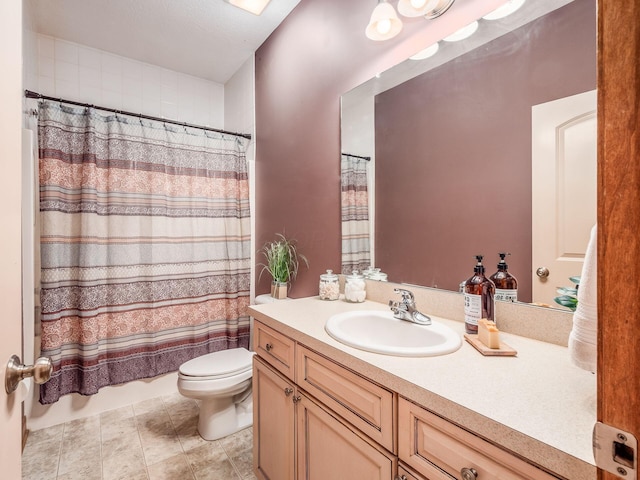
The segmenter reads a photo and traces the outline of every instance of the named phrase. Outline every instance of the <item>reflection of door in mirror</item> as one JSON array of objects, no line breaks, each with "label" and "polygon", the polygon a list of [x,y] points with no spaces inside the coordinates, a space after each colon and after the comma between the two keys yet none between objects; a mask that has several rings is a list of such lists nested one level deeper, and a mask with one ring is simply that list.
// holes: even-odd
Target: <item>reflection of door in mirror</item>
[{"label": "reflection of door in mirror", "polygon": [[[596,221],[596,91],[591,91],[532,107],[532,191],[533,225],[532,238],[533,302],[551,305],[559,287],[573,286],[568,277],[580,275],[591,229]],[[538,268],[547,268],[547,275],[540,276],[536,274]]]},{"label": "reflection of door in mirror", "polygon": [[[374,91],[366,113],[349,113],[346,108],[352,101],[352,92],[343,96],[342,152],[352,140],[350,118],[365,118],[372,129],[365,148],[354,153],[371,156],[375,172],[371,218],[375,221],[372,237],[375,248],[372,256],[376,266],[388,273],[389,280],[458,291],[459,283],[472,275],[475,255],[484,253],[487,272],[493,273],[500,252],[510,252],[509,271],[519,279],[518,300],[532,302],[532,163],[531,112],[532,106],[592,90],[596,87],[596,6],[593,0],[562,2],[549,13],[537,17],[464,52],[443,44],[439,53],[447,53],[450,61],[427,59],[434,63],[414,77],[386,90],[365,86]],[[398,66],[410,71],[415,63],[409,60]],[[537,8],[542,2],[529,2],[522,8]],[[494,25],[482,20],[479,32]]]}]

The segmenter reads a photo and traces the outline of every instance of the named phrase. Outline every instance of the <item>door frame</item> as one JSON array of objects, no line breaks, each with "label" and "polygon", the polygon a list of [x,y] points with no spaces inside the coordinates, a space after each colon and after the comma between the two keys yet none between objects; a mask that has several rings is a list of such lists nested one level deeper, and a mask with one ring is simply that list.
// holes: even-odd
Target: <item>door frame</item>
[{"label": "door frame", "polygon": [[[640,2],[632,0],[598,0],[598,81],[598,319],[597,420],[631,433],[640,439],[640,376],[637,372],[640,365],[640,282],[637,278],[640,271],[640,145],[640,82],[638,78],[640,63]],[[598,480],[613,480],[619,478],[611,474],[598,470]]]},{"label": "door frame", "polygon": [[0,330],[0,425],[4,435],[0,442],[0,462],[3,478],[20,479],[21,469],[22,403],[18,401],[15,394],[7,395],[4,388],[5,365],[13,353],[22,356],[21,249],[21,215],[22,113],[23,94],[22,89],[22,2],[15,0],[0,2],[0,66],[3,75],[0,84],[0,163],[2,167],[2,176],[0,180],[0,221],[2,225],[2,235],[0,239],[0,303],[2,307],[2,326]]}]

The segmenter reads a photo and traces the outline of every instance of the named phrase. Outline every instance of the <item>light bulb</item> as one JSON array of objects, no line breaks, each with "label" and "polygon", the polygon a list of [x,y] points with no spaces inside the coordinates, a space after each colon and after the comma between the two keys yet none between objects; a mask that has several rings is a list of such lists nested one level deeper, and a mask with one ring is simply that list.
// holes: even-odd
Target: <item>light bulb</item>
[{"label": "light bulb", "polygon": [[402,22],[398,17],[393,6],[386,1],[380,1],[372,13],[370,21],[366,28],[365,33],[368,38],[378,41],[386,40],[395,37],[402,29]]},{"label": "light bulb", "polygon": [[412,7],[416,9],[418,9],[422,8],[425,4],[427,0],[411,0],[410,2]]},{"label": "light bulb", "polygon": [[383,19],[376,23],[376,29],[379,34],[383,35],[388,34],[391,29],[391,21],[388,19]]}]

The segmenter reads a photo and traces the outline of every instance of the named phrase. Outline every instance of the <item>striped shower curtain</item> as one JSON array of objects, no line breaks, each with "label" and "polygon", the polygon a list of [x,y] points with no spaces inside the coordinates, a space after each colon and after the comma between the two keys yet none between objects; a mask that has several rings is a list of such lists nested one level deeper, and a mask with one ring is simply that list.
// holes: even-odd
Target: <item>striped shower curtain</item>
[{"label": "striped shower curtain", "polygon": [[250,234],[250,219],[246,157],[247,139],[119,115],[103,115],[90,108],[71,107],[55,102],[42,102],[39,111],[40,202],[41,220],[41,313],[42,355],[52,358],[55,368],[51,380],[40,388],[40,402],[46,404],[56,402],[61,395],[76,392],[85,395],[95,394],[103,386],[120,384],[177,370],[184,361],[210,352],[249,345],[249,330]]},{"label": "striped shower curtain", "polygon": [[370,251],[370,231],[368,197],[368,161],[348,154],[342,154],[341,161],[341,208],[342,230],[342,274],[349,274],[354,270],[361,271],[370,266],[371,262]]}]

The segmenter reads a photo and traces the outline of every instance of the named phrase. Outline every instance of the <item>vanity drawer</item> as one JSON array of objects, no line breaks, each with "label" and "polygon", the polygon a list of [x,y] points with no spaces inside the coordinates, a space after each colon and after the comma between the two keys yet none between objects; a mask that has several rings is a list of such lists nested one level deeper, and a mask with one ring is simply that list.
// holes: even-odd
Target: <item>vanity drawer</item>
[{"label": "vanity drawer", "polygon": [[267,361],[272,366],[288,378],[294,381],[295,341],[258,321],[254,321],[254,350],[259,356]]},{"label": "vanity drawer", "polygon": [[557,480],[557,478],[458,427],[401,397],[398,402],[398,455],[402,461],[430,480],[440,480],[463,479],[461,472],[462,468],[473,469],[477,472],[477,478],[483,480]]},{"label": "vanity drawer", "polygon": [[352,372],[302,345],[298,345],[296,363],[296,384],[320,401],[375,441],[390,451],[395,453],[394,430],[394,409],[395,395],[391,392]]}]

